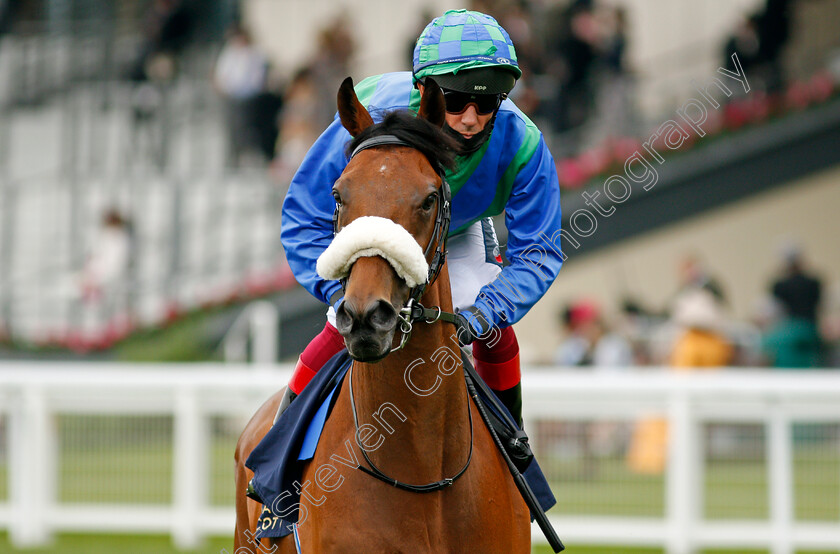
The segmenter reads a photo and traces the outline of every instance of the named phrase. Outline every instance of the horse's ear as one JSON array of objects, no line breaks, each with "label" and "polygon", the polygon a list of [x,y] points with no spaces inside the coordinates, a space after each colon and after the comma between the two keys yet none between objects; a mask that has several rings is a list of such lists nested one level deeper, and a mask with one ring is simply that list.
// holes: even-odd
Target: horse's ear
[{"label": "horse's ear", "polygon": [[348,76],[342,83],[339,89],[337,97],[338,111],[342,124],[352,137],[358,136],[365,129],[374,123],[369,113],[359,101],[354,90],[352,78]]},{"label": "horse's ear", "polygon": [[424,89],[418,114],[418,116],[427,120],[438,127],[442,127],[445,120],[445,102],[443,94],[440,88],[432,78],[425,78]]}]

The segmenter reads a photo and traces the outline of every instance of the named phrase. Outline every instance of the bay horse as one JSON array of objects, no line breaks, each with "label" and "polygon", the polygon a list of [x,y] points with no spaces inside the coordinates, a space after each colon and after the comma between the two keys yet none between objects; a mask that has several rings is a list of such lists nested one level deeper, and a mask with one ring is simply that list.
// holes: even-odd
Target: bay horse
[{"label": "bay horse", "polygon": [[[349,78],[338,89],[338,110],[343,127],[358,141],[361,135],[373,140],[353,156],[332,189],[337,205],[335,225],[337,233],[370,216],[388,220],[410,239],[430,269],[424,287],[412,289],[412,271],[380,255],[365,254],[347,261],[344,301],[337,311],[336,324],[354,361],[343,381],[313,458],[304,469],[301,481],[313,483],[308,493],[300,496],[302,518],[297,531],[302,553],[360,552],[499,553],[530,553],[530,513],[466,388],[454,325],[428,317],[406,330],[403,314],[413,292],[421,289],[420,304],[451,313],[453,307],[445,257],[445,229],[441,232],[440,214],[445,183],[432,153],[451,141],[442,130],[445,114],[444,96],[431,79],[425,88],[417,116],[404,116],[390,123],[400,128],[400,141],[388,140],[396,133],[375,122],[358,99]],[[257,411],[241,435],[236,450],[236,517],[235,554],[262,552],[296,553],[295,536],[263,540],[258,546],[253,537],[262,506],[244,495],[252,473],[243,463],[270,428],[282,395],[280,390]],[[357,468],[335,463],[335,455],[358,462]],[[381,234],[387,228],[373,225]]]}]

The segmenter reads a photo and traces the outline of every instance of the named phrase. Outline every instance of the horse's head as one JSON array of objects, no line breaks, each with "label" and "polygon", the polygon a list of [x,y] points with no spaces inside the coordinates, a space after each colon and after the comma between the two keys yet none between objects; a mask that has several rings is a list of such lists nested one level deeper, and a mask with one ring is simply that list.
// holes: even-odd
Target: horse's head
[{"label": "horse's head", "polygon": [[352,158],[332,188],[336,204],[335,222],[336,238],[318,261],[318,271],[325,279],[345,278],[345,296],[336,313],[336,324],[352,357],[361,361],[378,361],[390,352],[399,320],[399,313],[411,295],[428,281],[443,262],[442,253],[448,219],[448,201],[444,200],[442,167],[451,167],[456,145],[441,129],[445,115],[444,98],[439,88],[432,82],[425,87],[417,117],[407,112],[391,112],[377,125],[355,94],[350,78],[341,85],[338,95],[338,111],[343,125],[354,138],[348,146]]}]

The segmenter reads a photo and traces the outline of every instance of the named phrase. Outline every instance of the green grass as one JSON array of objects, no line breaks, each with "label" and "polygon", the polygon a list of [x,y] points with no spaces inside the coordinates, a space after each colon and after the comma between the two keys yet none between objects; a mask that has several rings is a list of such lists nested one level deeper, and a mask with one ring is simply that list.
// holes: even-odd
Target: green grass
[{"label": "green grass", "polygon": [[239,305],[214,307],[204,310],[195,310],[186,314],[169,324],[156,328],[149,328],[138,331],[116,345],[112,351],[116,359],[123,361],[140,362],[176,362],[221,361],[221,357],[214,339],[213,327],[218,319],[242,309]]},{"label": "green grass", "polygon": [[[45,548],[18,550],[9,546],[7,534],[0,533],[0,553],[39,554],[112,554],[117,552],[131,554],[220,554],[224,549],[233,554],[232,537],[216,537],[208,539],[200,549],[186,551],[176,550],[168,536],[118,535],[97,535],[63,534],[57,535],[51,545]],[[662,549],[643,549],[569,545],[566,551],[572,554],[663,554]],[[553,551],[547,546],[536,546],[531,550],[535,554],[549,554]],[[714,553],[725,554],[723,550]]]},{"label": "green grass", "polygon": [[168,416],[127,416],[109,417],[78,415],[59,417],[57,423],[60,437],[58,457],[59,485],[58,496],[59,502],[129,502],[141,504],[162,504],[171,502],[171,488],[173,459],[172,446],[172,418]]},{"label": "green grass", "polygon": [[[540,455],[541,466],[548,477],[558,503],[549,513],[560,515],[600,515],[646,517],[661,517],[664,513],[664,475],[641,475],[631,472],[621,458],[608,458],[596,460],[559,462]],[[710,519],[767,519],[769,515],[767,469],[763,460],[707,460],[705,468],[705,481],[703,517]],[[797,520],[818,521],[840,521],[840,455],[820,447],[802,446],[797,448],[794,457],[794,513]]]},{"label": "green grass", "polygon": [[41,554],[112,554],[116,553],[135,554],[220,554],[224,548],[229,554],[233,554],[232,537],[213,537],[206,540],[200,548],[193,550],[176,550],[169,536],[151,535],[123,535],[57,534],[49,546],[43,548],[29,549],[15,549],[9,544],[8,535],[0,532],[0,553]]},{"label": "green grass", "polygon": [[[53,542],[46,548],[20,550],[12,548],[9,544],[7,533],[0,533],[0,554],[111,554],[115,553],[138,554],[220,554],[223,549],[233,554],[232,537],[209,537],[200,548],[193,550],[176,550],[168,536],[148,535],[100,535],[60,534],[55,536]],[[566,552],[570,554],[664,554],[663,549],[567,544]],[[770,554],[765,550],[715,550],[702,550],[702,554]],[[533,554],[551,554],[551,549],[543,544],[532,548]],[[836,552],[798,551],[797,554],[836,554]]]},{"label": "green grass", "polygon": [[[59,453],[59,502],[124,502],[144,504],[164,504],[172,501],[172,422],[170,417],[132,417],[64,416],[59,419],[61,442]],[[233,453],[237,437],[233,431],[223,425],[220,417],[211,421],[211,441],[209,448],[210,503],[217,506],[232,505],[234,500],[233,481],[234,477]]]},{"label": "green grass", "polygon": [[613,459],[591,460],[585,467],[581,462],[551,463],[543,463],[540,457],[542,470],[549,476],[552,490],[559,501],[549,513],[560,515],[572,515],[587,514],[644,517],[661,517],[664,513],[664,479],[660,476],[637,475],[631,472],[621,460]]},{"label": "green grass", "polygon": [[[665,554],[664,549],[654,548],[638,548],[607,546],[579,545],[566,544],[566,551],[570,554]],[[740,549],[736,550],[726,549],[705,549],[700,551],[701,554],[769,554],[769,551],[760,549],[754,550],[746,550]],[[552,554],[551,547],[541,545],[535,546],[532,550],[533,554]],[[797,550],[795,554],[837,554],[837,551],[815,551]]]}]

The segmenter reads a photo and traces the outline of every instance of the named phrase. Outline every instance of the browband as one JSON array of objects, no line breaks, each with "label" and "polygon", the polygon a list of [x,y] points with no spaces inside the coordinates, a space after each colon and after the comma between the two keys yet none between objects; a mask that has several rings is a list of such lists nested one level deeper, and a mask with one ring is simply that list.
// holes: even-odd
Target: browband
[{"label": "browband", "polygon": [[350,157],[351,159],[354,157],[360,152],[367,149],[379,146],[388,145],[397,145],[411,147],[411,145],[399,138],[393,135],[380,135],[364,140],[355,148]]}]

